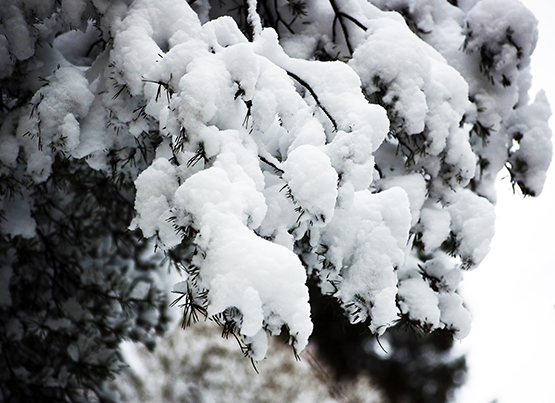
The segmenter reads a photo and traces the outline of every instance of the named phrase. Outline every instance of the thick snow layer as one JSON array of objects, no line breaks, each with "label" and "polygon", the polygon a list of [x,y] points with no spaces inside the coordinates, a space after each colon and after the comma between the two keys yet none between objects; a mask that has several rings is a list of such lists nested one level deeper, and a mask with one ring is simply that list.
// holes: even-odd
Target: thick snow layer
[{"label": "thick snow layer", "polygon": [[[265,240],[257,236],[234,217],[220,215],[213,217],[221,223],[211,231],[202,273],[203,283],[210,288],[208,315],[216,314],[230,307],[238,307],[244,315],[241,330],[245,336],[254,337],[262,329],[264,318],[275,317],[281,319],[267,324],[269,331],[274,334],[280,334],[282,324],[287,326],[291,335],[295,338],[294,347],[301,352],[307,343],[312,330],[308,300],[308,291],[305,285],[306,273],[298,258],[293,252],[282,246]],[[258,352],[259,345],[253,345],[256,360],[264,357],[266,351]]]},{"label": "thick snow layer", "polygon": [[31,57],[35,52],[32,35],[22,13],[22,10],[15,5],[8,5],[3,11],[3,24],[5,31],[5,35],[8,41],[10,53],[18,60],[25,60]]},{"label": "thick snow layer", "polygon": [[397,317],[398,312],[395,301],[397,290],[397,280],[394,269],[403,263],[405,246],[407,242],[411,219],[408,196],[400,187],[395,187],[377,194],[372,194],[368,191],[355,192],[352,205],[337,210],[333,220],[326,228],[323,239],[329,248],[326,257],[340,275],[337,295],[349,311],[353,322],[363,321],[370,316],[370,330],[381,334],[390,326]]},{"label": "thick snow layer", "polygon": [[454,258],[444,254],[438,254],[437,256],[425,262],[422,269],[426,275],[437,281],[436,286],[440,291],[445,291],[451,293],[455,292],[462,279],[463,273],[457,260]]},{"label": "thick snow layer", "polygon": [[191,35],[198,34],[200,23],[195,13],[186,4],[172,0],[155,1],[147,0],[138,0],[133,3],[126,17],[119,27],[119,31],[115,38],[111,59],[121,71],[126,84],[132,95],[139,95],[142,91],[144,78],[148,78],[150,70],[154,67],[161,54],[167,51],[167,47],[171,47],[177,42],[182,42],[189,39]]},{"label": "thick snow layer", "polygon": [[441,313],[438,304],[438,295],[431,289],[426,281],[419,277],[413,277],[400,281],[398,295],[400,300],[399,305],[401,312],[408,315],[412,319],[430,328],[438,328],[439,326]]},{"label": "thick snow layer", "polygon": [[391,120],[390,131],[398,140],[398,145],[406,156],[406,163],[420,167],[433,177],[441,175],[444,183],[432,179],[434,193],[441,192],[443,187],[456,188],[468,184],[475,172],[476,158],[469,144],[468,128],[460,128],[460,123],[470,106],[468,99],[468,85],[457,70],[450,66],[440,54],[430,46],[418,39],[406,26],[403,22],[391,17],[388,13],[377,14],[368,21],[368,33],[355,50],[349,64],[360,77],[365,92],[369,98],[386,107]]},{"label": "thick snow layer", "polygon": [[467,189],[463,189],[458,191],[454,196],[452,202],[447,209],[451,215],[451,230],[456,238],[458,252],[469,267],[475,267],[484,259],[490,249],[491,240],[494,234],[494,225],[495,219],[494,206],[484,198],[479,196]]},{"label": "thick snow layer", "polygon": [[450,293],[439,293],[439,305],[441,312],[441,321],[445,324],[448,329],[454,330],[454,336],[459,339],[463,339],[469,334],[471,327],[471,316],[470,314],[463,305],[462,299],[458,294]]},{"label": "thick snow layer", "polygon": [[467,36],[465,45],[468,52],[484,52],[484,46],[489,47],[499,46],[500,52],[492,55],[494,59],[495,76],[504,76],[510,80],[514,78],[513,71],[528,66],[530,62],[530,56],[536,45],[538,37],[537,21],[531,12],[518,0],[504,0],[501,8],[498,0],[481,0],[469,11],[466,17],[467,28],[472,34]]},{"label": "thick snow layer", "polygon": [[171,247],[175,246],[181,242],[181,237],[177,234],[173,225],[169,220],[172,215],[171,208],[175,190],[178,185],[178,181],[175,168],[167,159],[159,158],[137,178],[135,185],[137,189],[137,193],[135,201],[135,208],[137,215],[132,224],[132,227],[139,226],[145,237],[151,237],[155,235],[159,238],[160,242],[167,247]]},{"label": "thick snow layer", "polygon": [[[238,300],[233,300],[227,288],[210,283],[211,259],[219,260],[211,251],[228,250],[220,231],[243,231],[245,243],[262,241],[257,233],[286,248],[276,250],[291,254],[298,240],[306,236],[314,249],[322,240],[328,249],[326,256],[339,272],[329,274],[339,286],[337,294],[355,321],[371,317],[370,330],[381,333],[398,317],[395,267],[402,266],[410,227],[417,224],[429,190],[428,178],[418,172],[408,176],[389,176],[381,181],[380,188],[389,190],[373,195],[367,190],[374,178],[374,154],[385,138],[390,126],[384,109],[365,100],[361,87],[370,95],[376,76],[389,87],[386,97],[402,115],[409,134],[426,131],[426,150],[432,156],[444,155],[443,161],[454,174],[449,186],[463,186],[474,174],[475,159],[468,142],[468,132],[459,128],[459,123],[468,106],[466,82],[433,49],[415,39],[396,19],[365,6],[373,34],[356,36],[360,42],[350,64],[313,62],[293,58],[284,53],[273,30],[256,31],[254,43],[248,43],[230,18],[220,18],[202,26],[195,24],[164,48],[168,35],[144,10],[150,7],[147,1],[138,4],[121,28],[129,36],[121,36],[122,40],[139,40],[130,33],[142,28],[152,38],[144,52],[143,67],[125,68],[130,59],[126,48],[116,46],[111,57],[125,73],[122,77],[133,94],[143,92],[149,99],[146,112],[160,119],[160,125],[173,142],[177,140],[175,131],[183,127],[187,136],[201,148],[184,150],[192,161],[195,157],[190,152],[203,152],[192,167],[176,169],[169,177],[173,190],[149,199],[137,198],[138,223],[142,221],[148,233],[155,233],[168,248],[179,240],[168,233],[173,225],[192,225],[200,231],[194,242],[207,254],[200,264],[202,276],[210,293],[210,312],[218,313],[233,305],[243,312],[243,335],[253,338],[275,313],[262,310],[259,286],[241,286],[236,291]],[[427,221],[423,221],[423,235],[433,251],[449,236],[444,231],[432,243]],[[438,157],[421,164],[434,176],[441,171]],[[403,58],[391,58],[391,49],[397,49]],[[371,47],[386,44],[387,52],[380,52]],[[230,275],[228,289],[240,280]],[[155,223],[154,217],[166,217],[165,223]],[[433,327],[439,326],[436,314],[431,321]],[[383,68],[372,65],[373,61],[383,63]],[[178,153],[176,159],[190,163]],[[261,346],[256,357],[265,355]],[[181,62],[179,68],[172,68],[177,60]],[[164,104],[168,102],[172,106],[170,113]],[[137,182],[138,191],[141,186],[142,175]],[[290,327],[290,319],[280,319]],[[169,216],[178,220],[170,225]],[[160,90],[160,81],[168,84]],[[179,17],[172,16],[167,25]]]},{"label": "thick snow layer", "polygon": [[411,227],[415,225],[419,221],[422,207],[425,201],[427,192],[425,178],[420,174],[416,173],[402,176],[394,176],[380,181],[379,186],[384,189],[388,189],[396,186],[402,188],[407,194],[409,199],[412,218],[411,223]]},{"label": "thick snow layer", "polygon": [[298,84],[309,87],[317,96],[323,120],[334,129],[332,134],[328,134],[328,139],[332,140],[328,147],[328,153],[335,169],[354,185],[356,190],[366,189],[370,185],[374,161],[372,155],[385,137],[389,126],[385,112],[381,107],[367,103],[362,93],[360,79],[351,68],[343,63],[337,62],[330,63],[312,62],[288,57],[279,45],[274,31],[266,29],[255,44],[258,52],[288,72],[293,74]]},{"label": "thick snow layer", "polygon": [[[136,218],[133,222],[148,236],[156,235],[163,247],[174,247],[180,238],[170,232],[174,226],[192,226],[199,232],[194,241],[204,257],[195,263],[200,267],[203,285],[209,290],[209,315],[217,314],[233,306],[242,312],[241,333],[252,343],[253,357],[263,358],[265,351],[261,328],[279,334],[282,325],[287,325],[299,351],[305,346],[311,328],[305,270],[293,251],[297,240],[310,234],[310,243],[316,247],[320,238],[315,226],[326,227],[334,218],[339,192],[339,176],[344,180],[344,196],[359,190],[375,201],[390,197],[394,203],[401,199],[400,213],[383,210],[372,226],[380,227],[372,234],[376,242],[382,242],[380,234],[389,234],[386,241],[392,255],[389,263],[383,263],[387,285],[385,291],[380,281],[371,282],[373,329],[384,329],[396,318],[394,266],[403,260],[402,248],[406,243],[409,225],[406,193],[399,189],[373,196],[366,190],[372,181],[374,166],[373,154],[387,134],[388,122],[384,109],[365,101],[358,75],[344,63],[309,62],[287,56],[279,45],[275,32],[267,29],[256,33],[254,42],[248,43],[229,16],[201,25],[194,23],[180,41],[169,41],[168,48],[155,49],[167,35],[144,10],[149,9],[149,1],[135,4],[119,29],[126,33],[114,47],[111,58],[124,73],[118,85],[128,85],[131,94],[143,94],[149,99],[145,112],[160,120],[162,131],[173,143],[179,140],[176,131],[182,131],[196,147],[172,152],[186,166],[172,167],[167,158],[160,158],[137,178]],[[148,35],[141,63],[127,68],[134,56],[128,48],[142,36]],[[358,281],[353,268],[350,280],[353,288]],[[372,207],[360,205],[358,209],[369,211]],[[354,290],[345,293],[352,300]],[[349,196],[341,199],[348,205]],[[180,67],[172,68],[179,59]],[[335,225],[344,226],[340,219]]]},{"label": "thick snow layer", "polygon": [[259,226],[266,212],[266,207],[263,194],[257,190],[254,182],[240,167],[235,165],[237,172],[233,173],[220,166],[216,166],[200,171],[189,178],[175,191],[175,206],[179,211],[188,211],[201,228],[206,223],[210,225],[217,225],[211,215],[218,213],[237,217],[245,225],[249,225],[255,228]]},{"label": "thick snow layer", "polygon": [[[529,59],[537,38],[536,19],[516,0],[460,1],[460,8],[439,0],[348,0],[334,2],[306,1],[307,18],[299,16],[289,27],[264,28],[254,0],[247,1],[246,20],[212,16],[222,11],[216,6],[209,12],[208,1],[191,5],[181,0],[92,1],[26,2],[10,0],[0,21],[0,77],[10,85],[2,100],[0,139],[1,175],[16,173],[23,188],[48,181],[60,158],[74,162],[83,161],[112,180],[124,177],[136,183],[135,216],[131,224],[165,251],[185,242],[195,257],[183,256],[184,264],[199,268],[198,284],[184,283],[176,288],[198,286],[207,291],[206,307],[212,316],[233,308],[240,310],[240,332],[254,359],[263,359],[267,348],[266,331],[276,335],[286,326],[298,351],[306,345],[311,329],[306,273],[319,280],[322,292],[337,297],[353,323],[368,320],[370,330],[380,335],[402,315],[431,329],[447,327],[462,338],[468,331],[469,316],[456,293],[464,269],[478,265],[487,254],[493,231],[494,177],[506,165],[515,184],[528,194],[540,194],[552,153],[548,120],[551,111],[543,93],[530,105],[527,93],[530,86]],[[13,199],[0,198],[2,233],[29,238],[35,237],[35,205],[28,188]],[[30,28],[29,9],[45,19],[59,2],[59,13]],[[31,103],[18,106],[10,98],[12,92],[32,92]],[[97,34],[103,37],[90,53],[79,50]],[[24,67],[25,80],[10,80],[15,65]],[[285,2],[278,6],[285,16],[289,9]],[[68,33],[69,26],[84,33]],[[67,354],[77,358],[73,346]],[[86,22],[89,14],[99,21]],[[142,319],[152,320],[152,311]]]},{"label": "thick snow layer", "polygon": [[446,209],[442,209],[441,206],[436,205],[423,208],[420,214],[420,222],[422,230],[421,235],[421,239],[425,251],[430,252],[437,248],[439,248],[444,241],[448,238],[451,230],[450,226],[451,220],[450,214]]},{"label": "thick snow layer", "polygon": [[[33,97],[30,104],[26,108],[27,113],[21,116],[18,125],[16,138],[19,146],[24,148],[28,154],[32,156],[27,162],[27,172],[35,182],[45,181],[50,176],[53,157],[52,151],[57,150],[70,154],[78,147],[80,140],[80,120],[87,115],[94,100],[94,96],[90,89],[89,84],[82,71],[74,67],[61,67],[46,79],[46,83]],[[9,147],[14,147],[13,138],[6,143]]]},{"label": "thick snow layer", "polygon": [[529,193],[537,196],[542,192],[546,177],[546,172],[551,162],[553,153],[553,146],[551,140],[552,133],[547,123],[551,113],[548,101],[543,91],[536,96],[535,102],[518,109],[509,120],[507,130],[511,135],[514,146],[511,150],[509,161],[514,181]]},{"label": "thick snow layer", "polygon": [[289,155],[283,166],[285,172],[283,178],[287,183],[296,202],[304,209],[314,217],[315,221],[324,223],[333,218],[337,195],[337,183],[338,179],[337,172],[332,168],[330,158],[317,148],[310,145],[303,145],[293,150]]}]

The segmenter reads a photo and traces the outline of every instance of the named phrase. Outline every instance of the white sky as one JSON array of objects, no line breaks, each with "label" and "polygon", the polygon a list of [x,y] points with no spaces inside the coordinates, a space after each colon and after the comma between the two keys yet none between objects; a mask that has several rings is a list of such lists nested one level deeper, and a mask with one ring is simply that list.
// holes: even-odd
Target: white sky
[{"label": "white sky", "polygon": [[[497,403],[520,403],[524,402],[543,403],[555,402],[555,213],[555,163],[552,164],[544,190],[540,198],[534,199],[513,195],[508,179],[498,182],[498,195],[496,233],[492,243],[492,250],[479,268],[465,275],[462,292],[474,317],[472,333],[460,343],[460,350],[467,352],[469,371],[467,384],[457,395],[457,403],[490,403],[497,399]],[[534,83],[532,98],[539,88],[544,88],[552,106],[555,111],[555,45],[555,2],[551,0],[521,0],[538,17],[540,38],[532,59],[532,71]],[[555,133],[555,118],[551,117],[550,126]]]}]

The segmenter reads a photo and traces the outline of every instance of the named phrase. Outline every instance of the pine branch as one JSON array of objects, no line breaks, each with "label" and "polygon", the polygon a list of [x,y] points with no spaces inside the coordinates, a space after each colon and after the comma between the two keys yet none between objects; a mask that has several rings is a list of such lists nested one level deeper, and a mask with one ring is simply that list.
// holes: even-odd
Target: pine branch
[{"label": "pine branch", "polygon": [[277,20],[276,25],[280,22],[283,24],[290,33],[290,34],[294,34],[294,32],[290,26],[290,24],[286,23],[281,16],[278,10],[277,0],[274,0],[274,8],[276,15]]},{"label": "pine branch", "polygon": [[282,175],[286,172],[283,169],[279,168],[273,163],[269,161],[264,157],[263,156],[259,156],[259,159],[266,164],[272,167],[275,171],[281,175]]},{"label": "pine branch", "polygon": [[321,109],[331,122],[333,126],[335,131],[339,130],[337,124],[335,120],[320,102],[318,97],[314,90],[312,89],[308,83],[295,74],[287,70],[287,74],[308,90],[310,94],[311,94],[319,108]]},{"label": "pine branch", "polygon": [[367,27],[365,26],[353,17],[339,10],[335,0],[330,0],[330,4],[335,14],[332,27],[333,35],[333,41],[335,42],[336,35],[335,32],[335,25],[338,20],[341,27],[345,40],[345,42],[351,56],[353,53],[353,49],[350,40],[348,29],[344,23],[342,18],[345,18],[352,22],[364,31],[367,31]]}]

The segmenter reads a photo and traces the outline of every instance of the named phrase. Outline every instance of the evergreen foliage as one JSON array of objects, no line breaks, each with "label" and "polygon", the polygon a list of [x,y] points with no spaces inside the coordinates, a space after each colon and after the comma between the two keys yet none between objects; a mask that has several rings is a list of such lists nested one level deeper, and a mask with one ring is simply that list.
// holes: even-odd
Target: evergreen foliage
[{"label": "evergreen foliage", "polygon": [[[461,339],[469,332],[470,318],[457,291],[463,271],[477,267],[488,252],[494,224],[495,177],[505,167],[515,188],[530,196],[540,195],[551,158],[550,108],[542,92],[530,103],[530,57],[537,39],[537,21],[518,0],[449,1],[443,0],[229,0],[73,0],[5,0],[0,9],[0,254],[0,399],[7,401],[71,401],[115,399],[103,385],[124,365],[117,348],[122,340],[138,341],[152,348],[169,323],[169,309],[183,308],[183,326],[205,316],[222,325],[224,335],[234,335],[252,362],[263,360],[268,348],[267,334],[285,336],[296,355],[306,347],[312,329],[307,278],[314,282],[322,295],[333,297],[350,322],[379,337],[400,321],[427,332],[435,330]],[[167,270],[180,270],[184,279],[173,287],[176,300],[168,300]],[[391,343],[410,344],[402,333],[391,331]]]}]

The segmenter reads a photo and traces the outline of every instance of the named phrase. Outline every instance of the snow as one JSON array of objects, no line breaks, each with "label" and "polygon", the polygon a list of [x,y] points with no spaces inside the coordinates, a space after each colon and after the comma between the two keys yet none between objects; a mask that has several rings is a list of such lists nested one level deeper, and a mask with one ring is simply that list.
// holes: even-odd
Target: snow
[{"label": "snow", "polygon": [[[109,144],[113,141],[102,123],[106,121],[107,116],[107,112],[105,108],[98,99],[95,99],[91,105],[90,110],[88,115],[82,119],[80,126],[80,132],[79,143],[72,152],[72,155],[78,158],[92,155],[96,152],[100,152],[104,150],[107,144]],[[95,164],[92,168],[99,169],[103,167],[103,163],[99,166]],[[89,165],[94,164],[92,161],[88,160]]]},{"label": "snow", "polygon": [[3,19],[3,25],[5,28],[5,35],[8,41],[10,53],[18,60],[25,60],[31,57],[35,53],[33,39],[20,9],[15,5],[7,5],[9,6],[5,9]]},{"label": "snow", "polygon": [[261,21],[260,16],[257,12],[257,0],[247,0],[248,6],[248,14],[247,19],[249,23],[253,29],[255,38],[260,35],[262,31],[262,25]]},{"label": "snow", "polygon": [[396,176],[384,179],[378,182],[378,186],[383,189],[388,189],[392,187],[399,187],[405,190],[409,199],[411,215],[412,215],[411,226],[412,227],[419,221],[422,208],[426,198],[426,183],[424,177],[420,174],[415,173],[402,176]]},{"label": "snow", "polygon": [[[27,106],[28,114],[20,117],[16,138],[19,146],[24,148],[32,157],[28,159],[27,171],[33,178],[35,182],[45,181],[51,173],[52,155],[52,150],[58,150],[69,153],[75,151],[80,142],[80,120],[87,115],[93,102],[94,98],[83,72],[73,67],[61,67],[46,79],[46,83],[34,96],[29,106]],[[14,150],[13,138],[7,142]]]},{"label": "snow", "polygon": [[[215,315],[231,307],[239,308],[242,315],[241,333],[247,338],[253,358],[260,359],[266,354],[262,328],[277,335],[285,324],[292,335],[295,348],[300,351],[304,348],[311,330],[305,269],[294,252],[295,242],[307,235],[315,247],[320,237],[318,229],[333,221],[339,194],[339,175],[344,181],[342,201],[348,209],[349,194],[360,190],[383,210],[370,227],[378,227],[371,237],[377,242],[386,242],[391,261],[382,263],[384,280],[372,284],[372,274],[368,275],[367,285],[373,286],[371,316],[376,319],[372,329],[382,332],[396,317],[396,279],[393,268],[402,262],[410,221],[406,193],[398,188],[373,196],[366,190],[373,179],[373,154],[387,134],[388,123],[384,109],[367,103],[362,93],[360,80],[353,70],[343,63],[319,63],[290,58],[280,47],[274,32],[267,29],[257,33],[253,43],[247,43],[230,18],[220,18],[193,30],[156,63],[127,69],[124,64],[130,60],[125,42],[114,47],[112,57],[125,71],[124,77],[132,94],[144,93],[149,99],[146,112],[165,122],[165,134],[175,141],[176,137],[168,128],[181,126],[200,154],[196,161],[191,148],[176,153],[176,160],[188,161],[185,167],[174,167],[163,154],[137,178],[136,218],[132,224],[141,228],[146,237],[156,235],[164,249],[180,243],[179,237],[171,232],[174,225],[192,226],[199,231],[193,243],[203,252],[196,262],[201,269],[201,282],[208,291],[208,315]],[[132,26],[124,21],[122,31],[141,29],[155,38],[157,30],[137,5],[128,19],[137,23]],[[166,100],[158,99],[157,84],[139,81],[139,70],[150,71],[151,77],[165,77],[175,94]],[[400,200],[401,213],[390,212],[378,201],[389,197],[396,203]],[[186,50],[180,69],[169,69],[169,63]],[[352,269],[347,283],[356,288],[356,270]],[[356,290],[345,293],[345,304],[352,300]],[[271,169],[262,172],[260,155]],[[301,88],[312,93],[303,97],[298,93]],[[340,219],[331,228],[338,226],[345,226]],[[357,208],[369,212],[371,206]],[[148,47],[143,54],[155,52]],[[172,109],[163,107],[168,100]]]},{"label": "snow", "polygon": [[79,27],[83,25],[82,15],[88,3],[84,0],[62,0],[61,5],[61,11],[63,14],[65,19],[71,26],[75,27]]},{"label": "snow", "polygon": [[121,23],[114,42],[114,48],[111,54],[111,59],[123,74],[123,78],[132,95],[137,95],[141,93],[144,84],[143,79],[148,78],[150,70],[155,67],[156,62],[165,51],[186,40],[192,35],[198,34],[200,24],[194,12],[185,4],[171,0],[158,1],[154,2],[150,0],[140,0],[134,2],[126,17]]},{"label": "snow", "polygon": [[451,215],[451,229],[455,236],[458,243],[458,249],[465,264],[470,267],[474,267],[480,264],[490,250],[490,244],[494,234],[494,225],[495,219],[494,206],[484,198],[477,195],[469,190],[464,189],[456,193],[454,199],[447,209]]},{"label": "snow", "polygon": [[[494,55],[496,75],[503,76],[513,79],[513,70],[525,68],[530,62],[530,56],[536,45],[538,37],[537,20],[529,10],[518,0],[503,0],[503,7],[499,7],[499,2],[495,0],[481,0],[468,13],[466,17],[468,28],[473,34],[467,37],[466,46],[468,52],[478,52],[485,43],[487,47],[496,44],[502,45],[500,54]],[[508,33],[515,46],[503,39]],[[522,58],[517,57],[517,48],[522,55]]]},{"label": "snow", "polygon": [[[264,197],[256,188],[256,184],[238,164],[232,152],[222,152],[213,166],[195,174],[175,191],[175,204],[178,209],[187,209],[200,229],[197,244],[205,250],[206,256],[202,264],[202,280],[210,291],[208,311],[210,316],[222,312],[229,307],[239,308],[243,315],[242,334],[253,338],[262,328],[264,318],[274,314],[280,317],[296,338],[295,347],[302,350],[306,344],[311,330],[309,317],[308,292],[305,286],[306,274],[297,257],[291,250],[258,237],[247,225],[255,228],[259,226],[266,212]],[[265,355],[264,346],[253,345],[254,355],[259,360]],[[282,325],[268,330],[279,333]],[[260,336],[252,339],[262,344]]]},{"label": "snow", "polygon": [[288,157],[283,166],[284,171],[283,178],[287,183],[296,202],[300,206],[313,217],[315,221],[324,223],[332,219],[335,207],[337,195],[337,185],[338,179],[337,172],[332,168],[330,158],[317,148],[310,145],[303,145],[290,152]]},{"label": "snow", "polygon": [[[149,99],[147,112],[173,126],[174,118],[204,153],[195,170],[180,168],[162,172],[170,177],[146,180],[150,167],[137,180],[136,224],[150,236],[156,233],[166,248],[178,244],[179,238],[171,235],[170,217],[176,217],[178,225],[192,225],[200,231],[194,242],[207,256],[200,263],[203,282],[209,291],[209,312],[214,315],[232,306],[240,309],[243,315],[242,334],[253,338],[275,312],[268,311],[263,282],[247,283],[237,274],[240,266],[248,278],[258,276],[250,262],[264,261],[269,268],[282,259],[301,273],[302,267],[293,252],[296,241],[307,235],[314,249],[322,240],[329,250],[326,256],[336,269],[334,273],[320,272],[321,279],[329,275],[340,286],[336,293],[355,321],[371,317],[370,329],[381,334],[398,316],[396,267],[403,265],[410,227],[420,223],[428,250],[436,250],[449,235],[450,227],[435,222],[452,218],[443,213],[419,222],[428,190],[427,177],[417,172],[407,176],[388,176],[380,182],[381,193],[373,194],[367,190],[374,179],[374,154],[386,138],[390,126],[384,108],[366,103],[362,90],[373,93],[376,73],[389,89],[383,101],[394,104],[409,135],[427,131],[426,149],[432,157],[444,153],[454,178],[450,186],[464,186],[474,174],[475,159],[468,142],[468,132],[458,126],[468,107],[466,82],[435,50],[415,38],[394,16],[366,7],[371,35],[357,35],[360,42],[350,63],[305,61],[288,56],[280,46],[276,34],[271,29],[257,30],[253,44],[247,42],[230,18],[221,18],[201,26],[195,24],[161,59],[154,57],[163,38],[169,37],[145,11],[150,5],[141,2],[122,26],[122,45],[116,45],[111,58],[125,71],[124,76],[132,94],[143,92]],[[141,28],[149,46],[142,51],[144,66],[125,67],[130,60],[125,40],[140,40],[130,32]],[[175,93],[169,102],[176,114],[168,113],[155,83],[144,82],[139,70],[167,81]],[[431,309],[410,305],[410,315],[440,327],[437,300]],[[249,261],[233,260],[228,244],[240,247],[221,235],[233,232],[249,250]],[[305,323],[295,322],[284,305],[274,308],[285,323],[307,338],[308,312],[304,316]],[[261,172],[258,154],[283,173]],[[441,171],[437,159],[430,159],[422,164],[435,176]],[[303,281],[299,280],[299,294],[288,303],[304,306]],[[417,280],[420,288],[416,295],[435,295],[425,281]],[[179,53],[185,55],[178,70],[169,69]],[[252,347],[259,358],[265,354],[264,344]],[[274,262],[261,252],[272,245]],[[153,185],[169,181],[170,185],[154,190]],[[407,301],[415,288],[406,286]],[[254,230],[275,242],[260,239]],[[245,131],[252,127],[252,137]],[[443,232],[435,234],[438,225]],[[223,262],[230,264],[224,271]]]},{"label": "snow", "polygon": [[79,123],[73,114],[69,113],[64,117],[61,127],[61,132],[63,137],[65,137],[65,148],[70,152],[77,147],[79,143],[79,139],[80,131]]},{"label": "snow", "polygon": [[326,134],[331,141],[328,147],[328,153],[335,169],[354,185],[356,190],[366,189],[370,185],[373,162],[372,154],[387,135],[388,123],[383,108],[367,103],[362,93],[360,80],[353,70],[343,63],[338,62],[324,63],[293,59],[286,55],[279,45],[274,31],[266,29],[255,43],[257,52],[302,80],[317,94],[321,113],[325,114],[327,124],[332,126],[334,133]]},{"label": "snow", "polygon": [[411,319],[419,322],[430,328],[438,328],[439,326],[441,312],[438,306],[438,296],[421,277],[414,277],[403,280],[399,282],[399,306],[402,313],[407,314]]},{"label": "snow", "polygon": [[458,339],[463,339],[470,333],[471,327],[471,316],[467,309],[463,305],[462,299],[458,294],[450,293],[439,293],[439,305],[441,312],[441,321],[450,329],[454,330],[454,337]]},{"label": "snow", "polygon": [[455,292],[463,278],[463,272],[460,268],[459,262],[455,258],[445,255],[439,255],[427,261],[426,261],[422,268],[426,274],[438,280],[437,288],[441,291]]},{"label": "snow", "polygon": [[137,189],[137,193],[135,201],[135,207],[137,214],[131,225],[132,229],[139,225],[145,237],[153,237],[156,233],[161,243],[167,247],[171,247],[180,243],[181,239],[176,232],[172,223],[168,221],[172,214],[170,209],[175,189],[178,184],[174,166],[167,159],[159,158],[153,162],[151,166],[140,174],[135,183]]},{"label": "snow", "polygon": [[451,220],[450,213],[436,204],[431,206],[423,208],[420,213],[420,222],[422,230],[421,240],[424,246],[424,251],[432,251],[440,247],[443,242],[447,239],[451,230],[450,226]]},{"label": "snow", "polygon": [[[395,302],[395,296],[397,292],[397,280],[394,269],[403,263],[405,246],[407,242],[411,218],[408,197],[401,188],[395,187],[374,195],[367,191],[355,192],[352,205],[337,210],[334,218],[326,228],[323,239],[329,249],[325,256],[338,272],[338,295],[346,308],[352,305],[362,312],[350,311],[351,322],[363,321],[370,317],[370,330],[381,335],[390,326],[397,317],[397,308]],[[367,306],[361,306],[361,299],[366,302]]]},{"label": "snow", "polygon": [[[187,263],[199,267],[199,286],[207,290],[207,307],[210,317],[236,307],[241,315],[240,331],[254,360],[262,360],[269,348],[266,333],[279,334],[285,325],[298,352],[305,348],[312,328],[306,283],[308,273],[319,280],[322,292],[337,297],[353,323],[368,320],[370,331],[381,334],[403,314],[431,329],[448,327],[460,338],[468,334],[470,318],[457,293],[463,269],[476,267],[487,255],[495,224],[493,179],[506,163],[517,185],[531,194],[540,194],[552,156],[549,103],[543,93],[528,103],[529,58],[537,39],[536,20],[517,0],[462,2],[461,10],[438,0],[375,2],[352,0],[340,2],[341,12],[358,17],[347,38],[333,32],[334,10],[327,2],[309,2],[310,24],[295,21],[295,35],[264,28],[254,0],[248,0],[246,20],[254,32],[251,41],[230,16],[209,20],[208,3],[196,4],[201,16],[181,0],[138,0],[129,5],[79,1],[61,3],[62,23],[82,29],[85,37],[102,32],[111,45],[87,68],[87,57],[78,57],[73,49],[58,49],[79,34],[61,34],[53,50],[41,49],[46,63],[36,71],[48,70],[58,59],[64,62],[44,76],[47,83],[33,94],[32,102],[9,114],[2,123],[0,161],[12,168],[22,152],[29,181],[36,184],[48,181],[55,158],[84,159],[91,168],[113,175],[113,154],[154,144],[135,167],[121,170],[136,181],[135,216],[130,225],[165,251],[178,247],[186,238],[195,254]],[[21,61],[35,55],[35,40],[19,7],[8,6],[0,35],[0,53]],[[0,224],[5,234],[30,238],[35,237],[34,202],[26,193],[14,201],[2,199],[0,206],[9,218]],[[84,25],[83,15],[90,5],[105,14],[97,31]],[[54,18],[36,29],[41,40],[54,33]],[[409,27],[399,14],[378,9],[406,9],[413,20]],[[337,55],[337,61],[319,61],[315,52]],[[142,319],[151,321],[153,313],[147,311]]]},{"label": "snow", "polygon": [[[282,325],[287,325],[291,335],[295,337],[294,347],[299,351],[304,350],[313,326],[310,321],[310,308],[308,304],[308,291],[305,286],[306,278],[305,270],[295,254],[286,248],[260,238],[238,221],[219,216],[220,225],[212,229],[202,272],[203,282],[210,288],[210,303],[208,309],[209,316],[223,311],[228,307],[238,307],[243,314],[242,334],[253,337],[262,327],[262,317],[275,316],[282,319],[268,329],[272,334],[280,334]],[[262,358],[266,353],[256,351],[264,346],[254,345],[256,359]]]},{"label": "snow", "polygon": [[[415,48],[414,44],[420,43],[408,31],[398,28],[388,19],[382,19],[372,23],[373,34],[361,45],[357,48],[350,63],[366,85],[366,89],[370,94],[379,90],[373,83],[378,80],[391,88],[383,100],[387,103],[397,102],[396,110],[406,119],[405,128],[408,134],[415,134],[423,131],[427,112],[426,96],[423,90],[424,83],[430,79],[430,60],[421,56],[421,45]],[[394,101],[396,95],[398,100]]]},{"label": "snow", "polygon": [[539,91],[533,103],[520,108],[511,118],[508,123],[508,131],[512,134],[513,140],[518,143],[517,148],[509,158],[509,162],[515,170],[515,179],[536,196],[541,194],[546,178],[546,172],[552,159],[553,149],[551,138],[552,134],[547,122],[551,114],[550,106],[544,91]]}]

